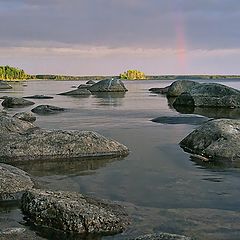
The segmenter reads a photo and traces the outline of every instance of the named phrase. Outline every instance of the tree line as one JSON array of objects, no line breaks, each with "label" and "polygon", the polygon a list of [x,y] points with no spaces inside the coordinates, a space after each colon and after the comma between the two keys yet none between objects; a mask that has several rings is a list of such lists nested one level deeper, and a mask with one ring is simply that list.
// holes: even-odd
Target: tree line
[{"label": "tree line", "polygon": [[31,78],[31,76],[25,73],[24,70],[13,67],[7,66],[0,66],[0,80],[22,80]]}]

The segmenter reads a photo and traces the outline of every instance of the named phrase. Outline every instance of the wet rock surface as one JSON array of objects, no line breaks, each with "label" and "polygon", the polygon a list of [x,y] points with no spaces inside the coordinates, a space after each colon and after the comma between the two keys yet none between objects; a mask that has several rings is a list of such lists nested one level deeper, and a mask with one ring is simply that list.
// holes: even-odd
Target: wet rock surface
[{"label": "wet rock surface", "polygon": [[34,125],[28,122],[6,116],[0,116],[0,135],[1,139],[0,144],[0,156],[4,162],[8,162],[24,160],[62,159],[79,158],[109,157],[109,158],[122,156],[126,156],[129,152],[127,147],[111,139],[106,138],[98,133],[90,131],[73,131],[51,130],[45,130],[39,129]]},{"label": "wet rock surface", "polygon": [[54,192],[34,189],[35,190],[30,190],[25,193],[22,198],[22,211],[27,217],[37,225],[50,227],[68,232],[83,233],[104,233],[111,234],[121,232],[128,226],[129,222],[128,218],[123,208],[119,205],[96,199],[84,196],[82,194],[69,192],[58,191]]},{"label": "wet rock surface", "polygon": [[31,110],[33,112],[37,114],[42,115],[53,114],[65,111],[67,109],[59,107],[50,105],[40,105],[36,107]]},{"label": "wet rock surface", "polygon": [[21,113],[16,113],[13,117],[17,118],[21,120],[29,122],[33,122],[36,121],[36,116],[30,112],[19,112]]},{"label": "wet rock surface", "polygon": [[21,198],[22,192],[33,187],[34,183],[33,182],[27,173],[15,167],[2,163],[0,163],[0,200],[16,200]]},{"label": "wet rock surface", "polygon": [[31,105],[35,104],[34,102],[27,100],[23,98],[11,97],[5,97],[4,101],[2,102],[2,106],[5,107],[9,108],[18,107],[22,107]]},{"label": "wet rock surface", "polygon": [[90,87],[89,86],[89,91],[94,92],[126,92],[127,90],[123,83],[120,79],[105,79],[107,80],[102,80],[94,84]]},{"label": "wet rock surface", "polygon": [[180,145],[185,151],[200,155],[214,161],[227,161],[232,162],[240,160],[240,120],[222,119],[212,120],[202,125],[191,133],[180,142]]},{"label": "wet rock surface", "polygon": [[80,88],[66,92],[58,94],[61,95],[71,95],[69,96],[74,95],[91,95],[91,92],[85,88]]},{"label": "wet rock surface", "polygon": [[180,235],[173,234],[167,233],[158,233],[154,234],[151,234],[143,235],[133,239],[131,240],[191,240],[192,238]]},{"label": "wet rock surface", "polygon": [[53,99],[53,97],[52,96],[40,95],[35,95],[31,96],[27,96],[23,98],[26,98],[29,99],[27,98],[32,99]]}]

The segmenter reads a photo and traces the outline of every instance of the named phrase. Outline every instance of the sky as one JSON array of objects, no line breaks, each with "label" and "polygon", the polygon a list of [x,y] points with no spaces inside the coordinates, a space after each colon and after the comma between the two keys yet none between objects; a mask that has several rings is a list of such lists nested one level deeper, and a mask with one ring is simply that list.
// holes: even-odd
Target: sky
[{"label": "sky", "polygon": [[138,69],[149,75],[182,74],[240,74],[240,0],[235,0],[0,0],[0,65],[10,65],[24,69],[27,73],[34,74],[98,75],[116,75],[129,69]]}]

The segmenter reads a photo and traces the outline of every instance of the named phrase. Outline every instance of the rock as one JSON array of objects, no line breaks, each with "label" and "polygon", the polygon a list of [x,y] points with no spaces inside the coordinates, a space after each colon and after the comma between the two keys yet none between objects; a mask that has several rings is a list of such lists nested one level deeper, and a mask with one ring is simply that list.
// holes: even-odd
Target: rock
[{"label": "rock", "polygon": [[38,95],[35,95],[31,96],[27,96],[23,98],[36,99],[53,99],[53,97],[52,96]]},{"label": "rock", "polygon": [[162,88],[150,88],[149,91],[153,93],[162,94],[167,94],[168,90],[169,90],[169,86]]},{"label": "rock", "polygon": [[58,94],[61,95],[67,95],[71,96],[72,95],[91,95],[91,92],[88,90],[84,88],[85,89],[79,88],[77,89],[63,93]]},{"label": "rock", "polygon": [[62,112],[66,110],[65,108],[58,107],[50,105],[40,105],[36,107],[31,110],[33,112],[40,115],[51,114]]},{"label": "rock", "polygon": [[85,83],[91,85],[97,83],[95,81],[91,80],[90,80]]},{"label": "rock", "polygon": [[36,103],[30,101],[23,98],[11,97],[7,97],[7,99],[6,97],[2,103],[2,106],[10,108],[17,107],[22,107],[32,105]]},{"label": "rock", "polygon": [[100,157],[111,158],[125,156],[130,152],[127,147],[111,139],[106,138],[99,134],[91,131],[73,131],[51,130],[45,130],[39,129],[29,122],[22,121],[16,118],[11,118],[7,116],[0,116],[0,157],[3,162],[11,162],[25,160],[36,160],[59,159],[70,159],[77,158],[81,159],[92,158],[102,158]]},{"label": "rock", "polygon": [[195,86],[188,92],[183,93],[179,96],[178,96],[173,104],[174,107],[181,106],[207,107],[212,107],[235,108],[239,108],[240,106],[240,91],[230,87],[228,87],[224,85],[213,83],[210,83],[206,84],[199,84]]},{"label": "rock", "polygon": [[38,128],[37,127],[31,123],[26,121],[23,121],[17,118],[15,118],[5,115],[0,115],[0,136],[7,135],[11,133],[17,133],[22,134],[29,131],[29,132],[34,130]]},{"label": "rock", "polygon": [[202,125],[191,133],[180,142],[180,145],[185,151],[199,155],[214,161],[228,161],[232,162],[236,161],[236,162],[240,160],[240,120],[222,119],[214,120],[209,121]]},{"label": "rock", "polygon": [[167,96],[168,97],[176,97],[180,95],[185,92],[189,92],[192,88],[198,85],[200,85],[200,83],[194,81],[186,80],[179,80],[174,82],[168,87]]},{"label": "rock", "polygon": [[0,98],[0,99],[4,99],[3,100],[8,98],[8,96],[3,96],[1,97]]},{"label": "rock", "polygon": [[108,202],[103,200],[99,200],[84,196],[78,193],[58,191],[53,192],[49,191],[32,189],[23,194],[21,207],[23,212],[32,222],[38,225],[61,230],[66,232],[85,233],[100,233],[111,234],[121,232],[128,226],[129,222],[128,218],[123,208],[119,205]]},{"label": "rock", "polygon": [[180,235],[173,234],[167,233],[157,233],[155,234],[149,234],[137,237],[138,238],[131,239],[134,240],[191,240],[191,238],[189,237],[184,236]]},{"label": "rock", "polygon": [[184,124],[195,125],[199,125],[209,120],[208,118],[197,116],[176,116],[170,117],[164,116],[162,117],[158,117],[151,120],[153,122],[165,124]]},{"label": "rock", "polygon": [[31,179],[27,173],[15,167],[6,164],[0,163],[0,200],[16,200],[21,198],[22,192],[33,187],[34,184]]},{"label": "rock", "polygon": [[5,111],[0,111],[0,116],[6,116],[7,114],[7,112]]},{"label": "rock", "polygon": [[85,84],[81,84],[76,88],[83,89],[87,89],[91,86],[86,84]]},{"label": "rock", "polygon": [[94,84],[88,88],[89,91],[94,92],[126,92],[127,90],[123,83],[120,79],[105,79],[107,80],[102,80]]},{"label": "rock", "polygon": [[36,119],[35,115],[30,112],[19,112],[21,113],[16,113],[13,117],[17,118],[21,120],[29,122],[33,122],[37,120]]},{"label": "rock", "polygon": [[0,80],[0,88],[1,90],[6,89],[12,89],[12,85],[11,87],[6,81]]}]

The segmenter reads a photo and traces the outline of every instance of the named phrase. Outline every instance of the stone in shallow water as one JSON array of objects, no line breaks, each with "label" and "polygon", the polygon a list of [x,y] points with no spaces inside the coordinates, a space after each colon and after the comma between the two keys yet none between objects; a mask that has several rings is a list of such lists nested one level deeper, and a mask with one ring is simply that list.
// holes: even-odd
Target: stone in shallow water
[{"label": "stone in shallow water", "polygon": [[30,101],[23,98],[11,97],[5,97],[4,101],[2,102],[2,106],[5,107],[11,108],[16,107],[22,107],[32,105],[36,103]]},{"label": "stone in shallow water", "polygon": [[91,95],[91,92],[88,90],[84,88],[80,88],[70,91],[58,94],[61,95],[70,95],[68,96],[75,95],[89,95],[87,96]]},{"label": "stone in shallow water", "polygon": [[51,114],[62,112],[66,110],[66,109],[60,107],[49,105],[40,105],[36,107],[31,110],[31,111],[40,115]]},{"label": "stone in shallow water", "polygon": [[16,113],[13,117],[17,118],[21,120],[29,122],[33,122],[36,121],[36,116],[30,112],[19,112],[21,113]]},{"label": "stone in shallow water", "polygon": [[0,88],[1,90],[8,89],[12,89],[12,86],[7,83],[6,81],[0,80]]},{"label": "stone in shallow water", "polygon": [[99,200],[84,196],[78,193],[58,191],[53,192],[49,191],[32,189],[23,194],[22,201],[22,211],[31,221],[38,225],[54,228],[68,232],[83,233],[106,233],[111,234],[121,232],[128,226],[129,222],[128,217],[123,208],[119,205],[102,200]]},{"label": "stone in shallow water", "polygon": [[127,90],[123,83],[120,79],[105,79],[107,80],[102,80],[94,84],[90,87],[88,89],[89,91],[94,92],[126,92]]}]

